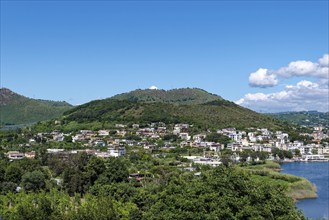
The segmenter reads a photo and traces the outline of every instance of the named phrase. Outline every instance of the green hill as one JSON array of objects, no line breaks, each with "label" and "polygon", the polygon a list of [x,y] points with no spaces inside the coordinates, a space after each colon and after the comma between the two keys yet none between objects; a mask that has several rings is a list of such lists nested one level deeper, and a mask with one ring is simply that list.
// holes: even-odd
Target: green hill
[{"label": "green hill", "polygon": [[196,104],[201,104],[217,100],[223,100],[220,96],[213,94],[208,93],[204,90],[196,88],[180,88],[182,89],[164,90],[160,90],[150,89],[142,90],[138,89],[127,93],[119,94],[112,97],[113,99],[133,101],[134,102],[140,102],[153,103],[158,102],[176,104],[189,104],[187,105]]},{"label": "green hill", "polygon": [[299,112],[290,112],[274,113],[268,114],[269,116],[291,123],[303,126],[317,126],[321,125],[327,127],[329,127],[329,112],[325,112],[309,111],[303,111]]},{"label": "green hill", "polygon": [[0,125],[11,125],[28,124],[44,120],[52,119],[62,115],[62,113],[72,108],[72,105],[65,102],[60,102],[44,100],[40,100],[28,98],[13,92],[10,90],[5,88],[1,88],[0,91]]},{"label": "green hill", "polygon": [[[163,95],[162,102],[149,102],[145,96],[140,95],[138,99],[131,99],[129,94],[135,94],[135,92],[123,94],[128,100],[117,100],[118,96],[102,100],[98,100],[90,102],[72,109],[64,113],[65,120],[68,124],[73,121],[80,124],[85,123],[97,122],[108,123],[138,123],[163,122],[170,124],[173,123],[186,123],[193,124],[197,127],[202,128],[219,128],[230,127],[243,128],[254,127],[281,128],[281,123],[277,120],[252,111],[225,100],[215,95],[210,94],[201,89],[188,89],[189,94],[198,93],[203,93],[203,97],[208,97],[217,98],[216,100],[200,104],[182,104],[181,99],[171,99],[170,103],[163,102],[169,100],[166,92],[160,91]],[[149,97],[158,97],[159,91],[152,90],[137,91],[141,94],[144,92]],[[193,100],[198,103],[203,101],[195,96],[190,97],[186,94],[185,98],[189,100]],[[179,97],[172,94],[177,91],[180,94],[187,89],[170,90],[169,92],[172,97]],[[118,95],[123,99],[123,95]],[[140,100],[147,100],[146,102]]]}]

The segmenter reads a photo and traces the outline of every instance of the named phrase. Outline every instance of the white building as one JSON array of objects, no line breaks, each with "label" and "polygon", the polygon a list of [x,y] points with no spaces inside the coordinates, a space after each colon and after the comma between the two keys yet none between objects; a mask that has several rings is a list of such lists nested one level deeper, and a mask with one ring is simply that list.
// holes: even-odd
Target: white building
[{"label": "white building", "polygon": [[126,153],[126,151],[124,147],[118,147],[116,148],[108,148],[108,152],[110,156],[117,157],[124,156]]}]

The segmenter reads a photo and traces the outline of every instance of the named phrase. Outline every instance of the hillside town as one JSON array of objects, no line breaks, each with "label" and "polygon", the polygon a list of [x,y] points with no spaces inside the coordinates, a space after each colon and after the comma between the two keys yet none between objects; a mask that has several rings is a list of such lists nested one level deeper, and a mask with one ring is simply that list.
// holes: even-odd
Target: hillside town
[{"label": "hillside town", "polygon": [[[153,153],[156,157],[161,151],[165,152],[171,149],[181,148],[190,149],[197,149],[198,153],[194,155],[190,153],[181,156],[197,164],[206,165],[217,166],[223,162],[223,155],[229,155],[229,159],[234,162],[240,162],[264,159],[272,160],[291,161],[328,161],[329,151],[329,147],[328,142],[329,132],[327,128],[320,126],[312,127],[313,132],[309,133],[300,133],[299,136],[304,137],[310,141],[294,140],[292,141],[288,134],[282,131],[272,131],[266,128],[258,129],[254,128],[250,128],[246,130],[239,130],[235,128],[227,128],[197,133],[193,129],[193,125],[187,124],[181,124],[167,125],[162,122],[158,122],[142,127],[138,124],[127,125],[123,124],[115,124],[113,129],[92,131],[94,130],[81,130],[77,132],[66,133],[56,130],[49,133],[38,133],[30,138],[27,143],[18,145],[22,149],[40,144],[44,146],[51,146],[47,149],[47,153],[51,155],[58,154],[75,154],[79,152],[85,152],[89,155],[94,155],[101,158],[118,157],[125,156],[127,148],[137,151],[141,149]],[[33,159],[36,155],[35,151],[8,151],[6,155],[9,159],[14,160],[25,158]],[[70,149],[65,145],[71,145]]]}]

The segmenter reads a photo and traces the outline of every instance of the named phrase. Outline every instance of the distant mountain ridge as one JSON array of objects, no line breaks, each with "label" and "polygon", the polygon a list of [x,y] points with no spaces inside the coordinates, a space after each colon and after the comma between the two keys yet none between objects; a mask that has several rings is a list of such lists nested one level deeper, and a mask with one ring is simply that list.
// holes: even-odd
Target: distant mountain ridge
[{"label": "distant mountain ridge", "polygon": [[272,113],[268,113],[269,116],[291,123],[303,126],[317,126],[322,125],[328,127],[329,127],[329,112],[308,111],[301,111],[299,112],[288,112]]},{"label": "distant mountain ridge", "polygon": [[196,104],[201,104],[213,101],[219,100],[223,100],[223,98],[217,95],[209,93],[207,91],[197,88],[181,88],[179,89],[166,90],[148,89],[142,90],[140,89],[129,92],[116,95],[111,98],[119,100],[125,100],[135,102],[155,103],[156,102],[175,104],[185,104],[189,105]]},{"label": "distant mountain ridge", "polygon": [[66,111],[72,108],[73,106],[66,102],[44,100],[38,99],[34,99],[23,96],[16,93],[7,88],[0,88],[0,125],[9,125],[28,124],[44,120],[47,120],[55,118],[61,115]]}]

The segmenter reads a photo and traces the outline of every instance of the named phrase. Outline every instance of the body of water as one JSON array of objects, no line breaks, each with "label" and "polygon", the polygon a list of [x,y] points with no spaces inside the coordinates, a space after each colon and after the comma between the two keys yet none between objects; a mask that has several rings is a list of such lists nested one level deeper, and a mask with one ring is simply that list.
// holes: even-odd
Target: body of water
[{"label": "body of water", "polygon": [[298,209],[302,210],[305,216],[309,218],[316,219],[329,219],[329,162],[293,162],[291,163],[285,163],[281,165],[282,169],[283,169],[282,173],[286,173],[298,176],[304,177],[316,185],[318,198],[314,199],[307,199],[299,201],[296,205],[297,205]]}]

